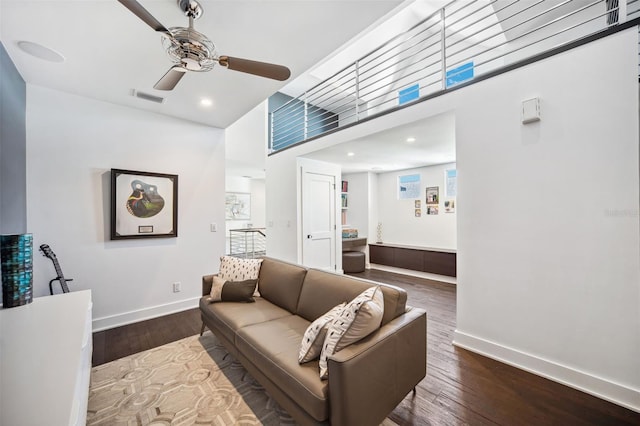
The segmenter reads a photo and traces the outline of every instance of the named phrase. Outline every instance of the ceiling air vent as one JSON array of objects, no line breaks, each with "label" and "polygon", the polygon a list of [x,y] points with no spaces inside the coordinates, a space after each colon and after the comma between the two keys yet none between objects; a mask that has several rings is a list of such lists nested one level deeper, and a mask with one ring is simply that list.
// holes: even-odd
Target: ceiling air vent
[{"label": "ceiling air vent", "polygon": [[165,99],[165,98],[147,93],[139,91],[138,91],[134,89],[132,91],[132,96],[148,101],[160,104],[164,103]]}]

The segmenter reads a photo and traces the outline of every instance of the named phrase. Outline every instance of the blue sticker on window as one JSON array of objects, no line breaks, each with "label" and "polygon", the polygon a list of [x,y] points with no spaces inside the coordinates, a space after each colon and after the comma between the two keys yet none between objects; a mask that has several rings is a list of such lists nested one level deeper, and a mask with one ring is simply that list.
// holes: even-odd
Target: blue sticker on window
[{"label": "blue sticker on window", "polygon": [[399,91],[399,105],[412,101],[419,98],[419,84],[415,84]]},{"label": "blue sticker on window", "polygon": [[447,88],[454,85],[473,79],[474,75],[474,66],[473,62],[468,62],[458,67],[451,69],[446,72],[446,86]]}]

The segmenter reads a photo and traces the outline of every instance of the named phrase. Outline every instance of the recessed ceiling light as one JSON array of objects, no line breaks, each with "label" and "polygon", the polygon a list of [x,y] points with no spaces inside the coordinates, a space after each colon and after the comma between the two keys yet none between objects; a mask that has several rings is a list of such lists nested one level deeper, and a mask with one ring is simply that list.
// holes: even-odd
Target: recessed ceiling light
[{"label": "recessed ceiling light", "polygon": [[213,103],[211,99],[206,98],[202,98],[200,101],[200,105],[203,106],[208,107],[212,105]]},{"label": "recessed ceiling light", "polygon": [[351,157],[355,155],[355,153],[353,152],[349,152],[348,151],[347,156]]},{"label": "recessed ceiling light", "polygon": [[410,137],[406,139],[406,142],[411,143],[415,142],[416,140],[416,138],[414,137]]},{"label": "recessed ceiling light", "polygon": [[65,61],[65,58],[59,53],[51,49],[40,44],[28,41],[19,41],[17,44],[20,49],[29,54],[40,59],[52,62],[60,63]]}]

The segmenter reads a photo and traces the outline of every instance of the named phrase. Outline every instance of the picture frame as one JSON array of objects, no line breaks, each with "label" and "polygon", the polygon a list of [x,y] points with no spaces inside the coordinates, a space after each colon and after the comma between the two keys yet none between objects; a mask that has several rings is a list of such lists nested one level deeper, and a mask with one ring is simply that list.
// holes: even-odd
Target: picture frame
[{"label": "picture frame", "polygon": [[439,187],[427,187],[426,190],[426,205],[429,206],[433,206],[433,205],[437,206],[439,203]]},{"label": "picture frame", "polygon": [[414,174],[410,175],[406,175],[398,176],[397,188],[398,194],[398,199],[414,199],[420,197],[421,178],[421,174]]},{"label": "picture frame", "polygon": [[251,193],[229,192],[225,193],[225,220],[251,220]]},{"label": "picture frame", "polygon": [[111,213],[110,240],[145,238],[173,238],[178,236],[178,175],[119,169],[111,169]]}]

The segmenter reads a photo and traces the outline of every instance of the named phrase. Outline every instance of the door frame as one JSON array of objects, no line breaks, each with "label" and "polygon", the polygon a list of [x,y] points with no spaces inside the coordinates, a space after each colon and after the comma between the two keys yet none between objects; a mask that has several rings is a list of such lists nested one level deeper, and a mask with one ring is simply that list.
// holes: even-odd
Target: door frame
[{"label": "door frame", "polygon": [[[336,186],[340,183],[342,174],[340,165],[301,157],[296,158],[296,180],[297,234],[297,262],[302,265],[304,237],[303,232],[303,193],[303,177],[304,173],[311,173],[329,175],[335,177]],[[342,273],[342,243],[341,212],[338,206],[340,206],[340,193],[336,187],[334,204],[335,224],[335,236],[336,272]]]}]

